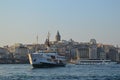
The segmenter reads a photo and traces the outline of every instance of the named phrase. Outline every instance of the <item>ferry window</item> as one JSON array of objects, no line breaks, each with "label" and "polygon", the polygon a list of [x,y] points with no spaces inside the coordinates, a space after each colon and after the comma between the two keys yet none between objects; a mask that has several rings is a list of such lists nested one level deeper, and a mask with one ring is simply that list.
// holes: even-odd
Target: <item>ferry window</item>
[{"label": "ferry window", "polygon": [[37,59],[32,60],[35,62],[36,60]]},{"label": "ferry window", "polygon": [[52,59],[55,59],[55,56],[51,56]]}]

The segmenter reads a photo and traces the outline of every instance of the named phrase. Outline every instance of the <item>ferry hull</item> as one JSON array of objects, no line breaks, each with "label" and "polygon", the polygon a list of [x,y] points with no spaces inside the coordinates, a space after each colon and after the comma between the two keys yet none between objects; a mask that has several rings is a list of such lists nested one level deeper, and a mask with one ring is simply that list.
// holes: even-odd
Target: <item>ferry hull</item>
[{"label": "ferry hull", "polygon": [[33,68],[42,68],[55,67],[65,67],[65,64],[55,64],[45,63],[41,63],[39,64],[32,64]]}]

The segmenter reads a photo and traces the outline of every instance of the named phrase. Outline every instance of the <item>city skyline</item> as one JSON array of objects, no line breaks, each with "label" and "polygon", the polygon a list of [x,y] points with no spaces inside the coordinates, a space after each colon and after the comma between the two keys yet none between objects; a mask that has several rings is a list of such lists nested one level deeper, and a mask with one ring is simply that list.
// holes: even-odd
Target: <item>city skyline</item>
[{"label": "city skyline", "polygon": [[45,40],[47,37],[47,33],[50,32],[50,40],[54,41],[57,30],[59,30],[62,40],[68,40],[72,38],[74,40],[78,42],[89,42],[89,40],[93,38],[97,40],[98,43],[110,44],[115,45],[119,45],[120,47],[120,36],[119,38],[120,30],[120,22],[119,24],[120,18],[120,9],[119,11],[120,5],[119,6],[120,2],[119,0],[74,0],[76,1],[70,0],[61,1],[59,0],[44,0],[46,1],[38,0],[34,1],[30,0],[22,0],[18,1],[14,0],[4,0],[0,1],[0,11],[1,9],[0,16],[0,42],[0,46],[9,45],[16,43],[23,43],[27,44],[30,43],[34,43],[36,42],[36,38],[37,34],[39,37],[39,41],[38,41],[40,44],[45,42]]}]

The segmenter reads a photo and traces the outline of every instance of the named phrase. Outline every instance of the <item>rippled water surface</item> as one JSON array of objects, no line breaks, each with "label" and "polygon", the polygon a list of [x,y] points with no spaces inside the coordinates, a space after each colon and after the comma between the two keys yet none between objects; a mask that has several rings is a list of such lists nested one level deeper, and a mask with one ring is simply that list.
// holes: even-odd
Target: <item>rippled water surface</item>
[{"label": "rippled water surface", "polygon": [[43,68],[33,69],[31,65],[27,64],[0,64],[0,80],[120,80],[120,64],[112,65],[74,65],[70,64],[66,65],[66,67],[47,68]]}]

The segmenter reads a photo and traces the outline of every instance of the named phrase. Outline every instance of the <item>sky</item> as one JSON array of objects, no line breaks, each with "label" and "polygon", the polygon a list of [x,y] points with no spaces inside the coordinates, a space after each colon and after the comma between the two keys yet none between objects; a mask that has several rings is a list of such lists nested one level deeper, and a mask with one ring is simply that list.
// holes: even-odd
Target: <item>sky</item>
[{"label": "sky", "polygon": [[59,30],[62,40],[68,40],[72,38],[74,41],[81,42],[89,42],[91,38],[92,39],[97,39],[95,40],[99,43],[116,45],[120,45],[120,0],[0,0],[0,46],[11,45],[15,43],[20,43],[27,44],[36,43],[36,36],[38,35],[40,44],[45,42],[45,40],[47,37],[48,32],[50,32],[50,40],[53,41],[55,40],[55,36],[57,32],[57,30]]}]

